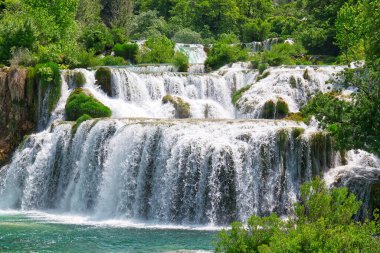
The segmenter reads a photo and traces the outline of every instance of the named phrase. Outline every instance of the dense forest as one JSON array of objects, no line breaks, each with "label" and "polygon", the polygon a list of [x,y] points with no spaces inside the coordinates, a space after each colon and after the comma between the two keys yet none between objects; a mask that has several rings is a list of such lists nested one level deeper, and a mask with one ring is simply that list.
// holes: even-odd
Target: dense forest
[{"label": "dense forest", "polygon": [[[245,43],[273,38],[285,39],[292,38],[298,43],[296,48],[276,48],[273,53],[262,56],[271,64],[307,64],[319,62],[305,56],[312,55],[325,56],[317,58],[329,63],[346,63],[353,60],[364,59],[365,53],[371,46],[376,47],[378,43],[365,40],[370,38],[371,27],[375,29],[378,21],[376,8],[371,7],[371,1],[353,1],[299,0],[295,1],[247,0],[229,0],[225,1],[209,0],[186,1],[182,0],[162,0],[158,1],[146,0],[68,0],[64,1],[2,0],[0,4],[0,63],[7,65],[12,63],[28,66],[46,62],[55,62],[67,67],[78,67],[102,65],[120,65],[126,63],[122,58],[132,63],[155,63],[172,62],[174,56],[172,51],[173,43],[191,43],[214,44],[215,48],[209,63],[210,67],[218,67],[229,61],[247,60],[248,56],[238,48],[227,49],[222,45]],[[155,53],[138,52],[132,45],[122,45],[132,40],[148,40],[147,47],[151,47]],[[113,48],[119,58],[107,57],[103,60],[96,56],[102,54],[108,56]],[[370,57],[376,57],[376,52],[372,53]]]}]

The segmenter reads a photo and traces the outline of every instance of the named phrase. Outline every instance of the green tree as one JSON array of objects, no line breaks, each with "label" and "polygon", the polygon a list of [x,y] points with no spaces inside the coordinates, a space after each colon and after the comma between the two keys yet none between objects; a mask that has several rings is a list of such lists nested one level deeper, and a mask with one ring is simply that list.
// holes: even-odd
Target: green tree
[{"label": "green tree", "polygon": [[377,214],[374,221],[366,221],[362,223],[355,222],[353,218],[361,206],[361,202],[356,200],[355,195],[349,193],[347,188],[335,188],[331,190],[327,189],[325,182],[318,179],[305,184],[301,188],[300,202],[294,206],[295,215],[287,221],[283,221],[274,214],[268,217],[261,217],[253,216],[248,220],[247,227],[239,222],[233,223],[231,229],[220,232],[216,248],[216,252],[236,253],[239,252],[258,252],[262,253],[273,252],[292,252],[296,253],[321,252],[378,252],[380,245],[380,239],[376,236],[379,233],[380,225]]},{"label": "green tree", "polygon": [[360,25],[358,22],[358,8],[351,4],[346,3],[340,10],[337,17],[336,24],[336,28],[337,32],[336,39],[339,46],[345,56],[346,62],[348,65],[351,60],[356,60],[358,59],[355,48],[360,44],[362,36],[360,29]]}]

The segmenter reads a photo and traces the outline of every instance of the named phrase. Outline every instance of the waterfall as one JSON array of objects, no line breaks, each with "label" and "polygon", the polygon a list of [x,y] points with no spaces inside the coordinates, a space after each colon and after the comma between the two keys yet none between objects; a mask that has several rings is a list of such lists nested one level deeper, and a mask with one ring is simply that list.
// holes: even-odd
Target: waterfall
[{"label": "waterfall", "polygon": [[[95,70],[79,69],[62,71],[61,96],[54,110],[48,115],[46,105],[40,93],[39,113],[44,124],[40,132],[28,137],[15,153],[11,163],[0,169],[0,209],[38,210],[87,216],[97,219],[127,219],[153,223],[197,225],[226,225],[235,220],[246,221],[251,214],[266,215],[273,212],[286,216],[292,214],[292,206],[298,199],[300,185],[316,176],[325,176],[330,185],[346,185],[366,201],[362,213],[376,206],[376,194],[379,188],[377,177],[380,163],[373,161],[364,166],[360,154],[350,151],[347,155],[333,151],[333,141],[328,135],[304,124],[282,120],[261,120],[263,108],[268,101],[284,101],[292,112],[298,112],[303,104],[319,91],[326,92],[342,88],[338,75],[344,68],[335,66],[323,66],[272,67],[261,74],[248,63],[234,63],[208,74],[175,72],[172,66],[164,65],[110,68],[111,76],[111,91],[107,95],[96,83]],[[74,132],[72,122],[65,122],[65,107],[68,96],[77,85],[87,89],[94,97],[112,110],[112,118],[86,121]],[[190,106],[190,119],[174,119],[177,115],[175,105],[163,103],[163,98],[168,95],[180,98]],[[234,107],[230,98],[236,90],[249,86]],[[76,83],[75,76],[80,76],[81,84]],[[362,193],[358,185],[364,186]]]},{"label": "waterfall", "polygon": [[225,225],[235,220],[245,220],[252,214],[265,215],[273,211],[284,215],[289,214],[291,205],[296,201],[300,184],[316,175],[320,175],[335,165],[335,155],[331,147],[332,143],[329,137],[318,133],[302,134],[306,125],[288,122],[262,121],[204,121],[126,120],[116,120],[88,121],[82,124],[73,137],[71,133],[71,124],[54,124],[50,130],[31,136],[16,153],[12,162],[7,169],[1,171],[0,208],[9,208],[52,210],[63,212],[90,215],[98,218],[121,218],[180,224],[206,224]]},{"label": "waterfall", "polygon": [[199,44],[185,44],[177,43],[175,46],[175,50],[176,52],[180,52],[186,54],[189,58],[189,63],[190,65],[195,64],[204,64],[207,58],[207,53],[206,53],[203,45]]}]

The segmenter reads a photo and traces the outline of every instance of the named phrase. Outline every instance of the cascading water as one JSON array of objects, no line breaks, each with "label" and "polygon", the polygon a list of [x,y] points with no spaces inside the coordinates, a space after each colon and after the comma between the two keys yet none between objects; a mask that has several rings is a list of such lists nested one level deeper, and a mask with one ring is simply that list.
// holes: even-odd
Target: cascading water
[{"label": "cascading water", "polygon": [[[344,68],[338,67],[282,67],[269,69],[267,76],[262,76],[247,63],[229,65],[209,74],[175,73],[168,66],[111,68],[111,97],[107,96],[96,83],[94,70],[63,71],[62,95],[56,109],[52,112],[47,129],[29,137],[14,155],[11,163],[0,170],[0,209],[51,210],[63,214],[76,214],[97,219],[129,219],[152,223],[201,225],[205,224],[225,225],[234,220],[245,220],[252,214],[265,215],[275,211],[282,215],[290,215],[292,205],[297,199],[301,183],[345,164],[344,157],[333,151],[331,137],[300,123],[275,120],[251,120],[259,117],[265,101],[282,99],[287,103],[291,112],[296,112],[314,93],[338,87],[339,82],[331,83],[327,81]],[[64,109],[68,95],[76,86],[73,76],[75,71],[83,74],[85,81],[83,87],[91,92],[93,96],[112,110],[112,119],[86,121],[74,132],[72,123],[64,122]],[[173,105],[161,102],[166,95],[177,96],[190,105],[190,120],[174,120],[176,114]],[[248,85],[252,87],[239,99],[236,110],[231,101],[233,92]]]},{"label": "cascading water", "polygon": [[7,169],[2,170],[1,179],[0,208],[43,209],[54,209],[58,211],[89,215],[102,219],[113,218],[125,218],[179,224],[208,224],[225,225],[237,219],[245,221],[252,213],[263,215],[275,211],[285,215],[289,213],[291,204],[296,200],[299,184],[335,166],[335,155],[331,147],[332,143],[328,136],[317,133],[302,134],[305,125],[290,122],[260,121],[216,121],[206,122],[151,120],[116,120],[89,121],[82,124],[73,137],[71,133],[71,124],[54,124],[51,130],[31,136],[17,153]]}]

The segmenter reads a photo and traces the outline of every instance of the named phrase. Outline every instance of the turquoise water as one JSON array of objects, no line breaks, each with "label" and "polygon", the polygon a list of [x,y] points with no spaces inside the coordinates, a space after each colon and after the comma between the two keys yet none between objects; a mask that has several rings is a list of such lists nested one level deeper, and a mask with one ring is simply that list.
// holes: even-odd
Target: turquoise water
[{"label": "turquoise water", "polygon": [[191,229],[138,228],[122,227],[104,225],[66,224],[31,216],[27,214],[16,213],[14,214],[0,214],[0,252],[142,252],[211,251],[213,248],[213,243],[217,232]]}]

